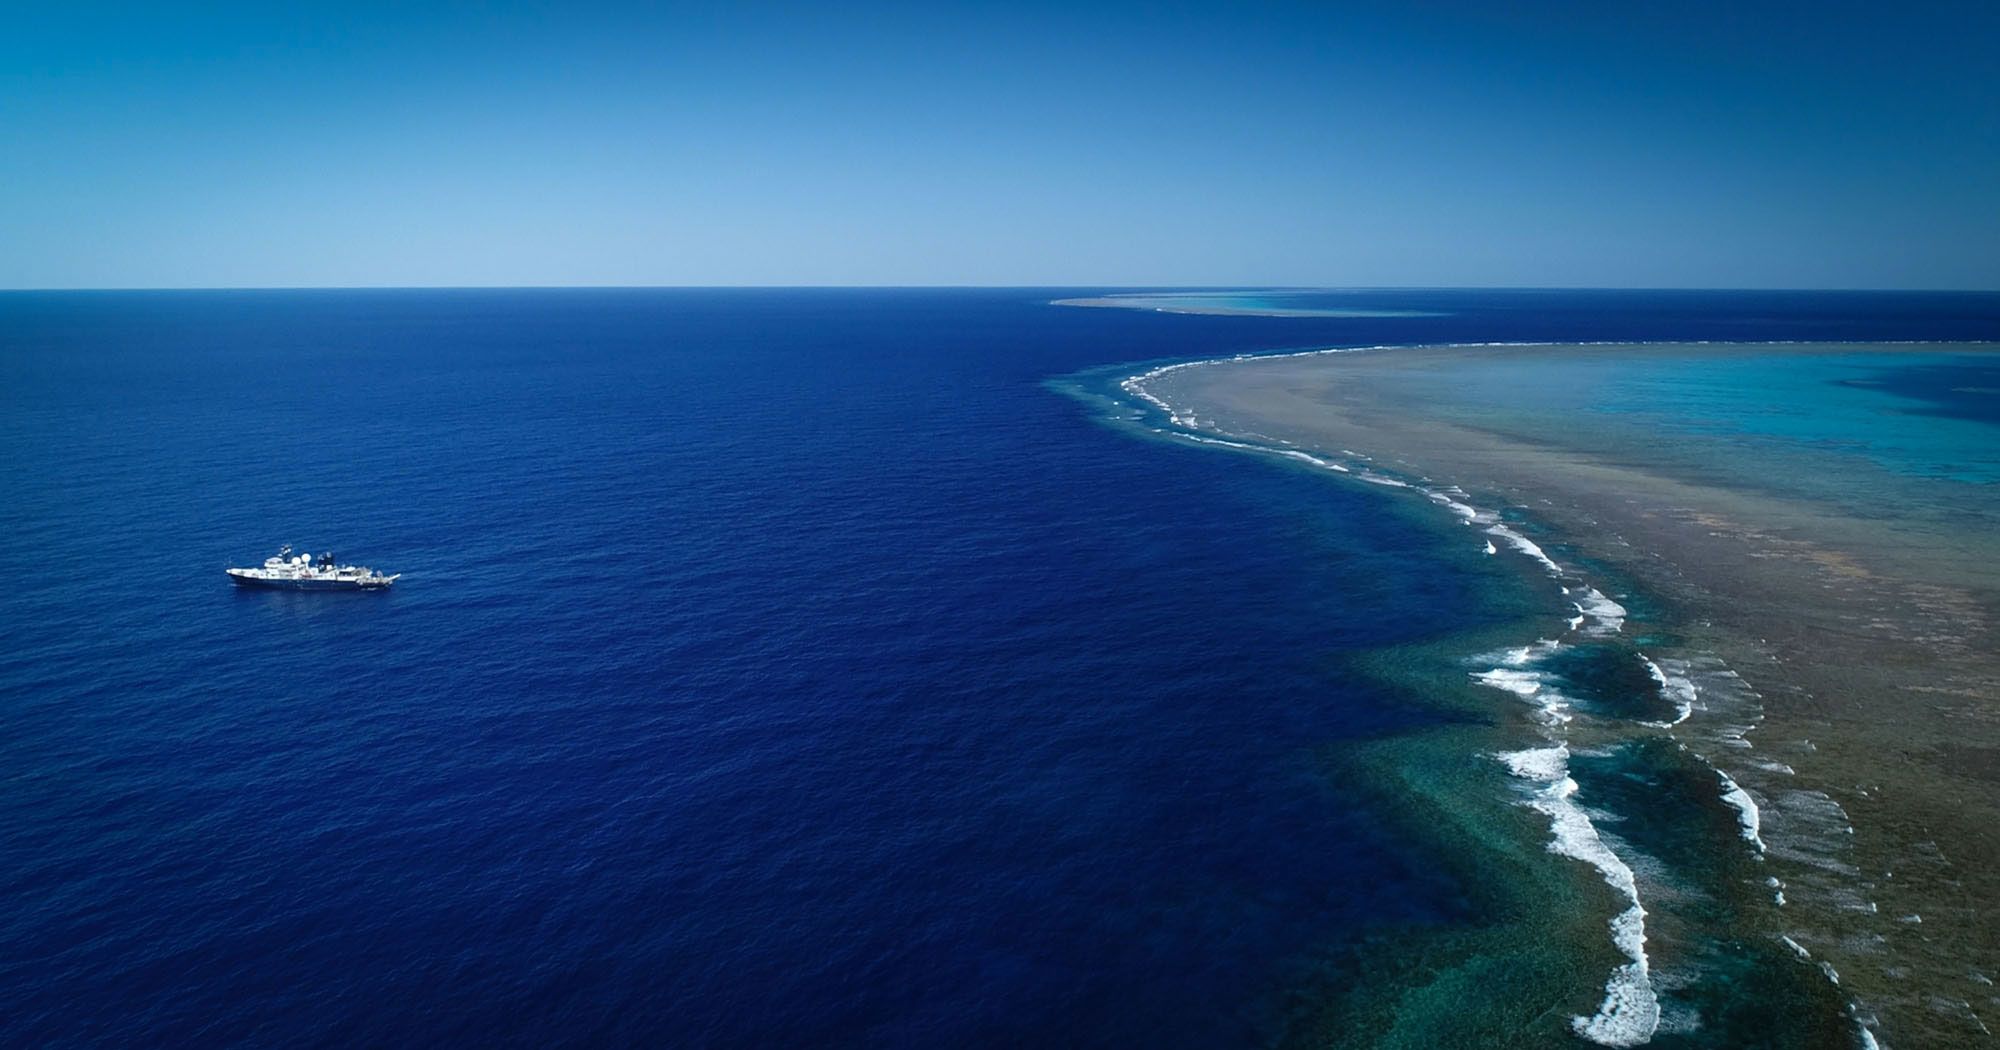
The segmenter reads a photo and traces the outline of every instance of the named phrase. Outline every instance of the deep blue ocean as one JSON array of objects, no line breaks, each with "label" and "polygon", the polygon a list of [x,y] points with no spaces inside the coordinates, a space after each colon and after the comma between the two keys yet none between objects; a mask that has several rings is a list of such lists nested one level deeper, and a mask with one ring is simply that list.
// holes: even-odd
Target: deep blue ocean
[{"label": "deep blue ocean", "polygon": [[[20,1046],[1233,1046],[1278,1038],[1299,961],[1386,927],[1471,922],[1472,895],[1375,807],[1325,775],[1323,755],[1447,718],[1362,672],[1360,655],[1493,623],[1482,581],[1368,487],[1122,435],[1044,384],[1087,368],[1292,347],[1490,340],[1995,338],[1994,296],[1770,293],[1397,292],[1341,300],[1410,316],[1264,318],[1050,307],[1073,290],[625,290],[0,293],[0,1044]],[[405,575],[388,594],[240,592],[222,574],[289,544]],[[1951,414],[1963,376],[1934,378],[1934,411]]]}]

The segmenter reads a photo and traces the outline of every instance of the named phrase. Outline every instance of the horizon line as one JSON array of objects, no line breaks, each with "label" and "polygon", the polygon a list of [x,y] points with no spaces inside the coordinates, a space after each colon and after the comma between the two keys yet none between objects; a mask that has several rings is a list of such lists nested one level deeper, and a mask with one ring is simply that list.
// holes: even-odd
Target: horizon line
[{"label": "horizon line", "polygon": [[1279,284],[1036,284],[996,283],[876,284],[520,284],[190,285],[28,286],[0,288],[0,294],[218,292],[495,291],[683,291],[774,290],[821,291],[1018,290],[1176,292],[1428,292],[1432,291],[1611,292],[1726,292],[1912,294],[2000,294],[2000,288],[1942,287],[1615,285],[1301,285]]}]

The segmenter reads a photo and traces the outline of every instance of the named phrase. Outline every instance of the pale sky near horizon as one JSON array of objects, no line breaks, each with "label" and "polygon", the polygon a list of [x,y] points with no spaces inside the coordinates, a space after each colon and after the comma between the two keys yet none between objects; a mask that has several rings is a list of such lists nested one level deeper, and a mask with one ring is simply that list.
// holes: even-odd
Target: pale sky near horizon
[{"label": "pale sky near horizon", "polygon": [[1991,6],[1800,7],[1750,4],[868,5],[351,4],[167,11],[78,2],[10,11],[0,43],[0,287],[863,284],[2000,288],[2000,17]]}]

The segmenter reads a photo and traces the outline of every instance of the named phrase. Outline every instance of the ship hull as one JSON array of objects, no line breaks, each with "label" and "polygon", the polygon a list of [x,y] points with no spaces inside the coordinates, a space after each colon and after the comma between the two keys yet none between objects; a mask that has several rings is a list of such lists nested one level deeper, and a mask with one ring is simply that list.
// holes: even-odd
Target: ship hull
[{"label": "ship hull", "polygon": [[387,580],[365,581],[313,579],[272,579],[241,575],[231,572],[230,576],[236,585],[243,587],[284,590],[341,591],[368,591],[385,590],[389,585]]}]

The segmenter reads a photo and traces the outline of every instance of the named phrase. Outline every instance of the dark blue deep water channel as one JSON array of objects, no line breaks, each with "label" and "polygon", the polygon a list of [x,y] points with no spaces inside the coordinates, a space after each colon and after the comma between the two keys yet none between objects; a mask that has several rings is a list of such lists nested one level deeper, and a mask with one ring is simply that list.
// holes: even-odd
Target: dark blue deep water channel
[{"label": "dark blue deep water channel", "polygon": [[[1477,581],[1366,487],[1119,435],[1043,382],[1096,365],[1339,343],[1510,339],[1979,337],[1993,334],[1991,298],[1599,293],[1382,293],[1369,301],[1434,317],[1271,319],[1052,308],[1055,291],[644,291],[634,290],[0,294],[0,1040],[12,1046],[457,1045],[1228,1046],[1264,1042],[1282,1031],[1293,962],[1382,925],[1467,922],[1467,896],[1393,824],[1325,776],[1323,754],[1442,718],[1352,669],[1353,655],[1486,623]],[[222,568],[259,562],[285,542],[406,575],[389,594],[290,594],[233,590]]]}]

